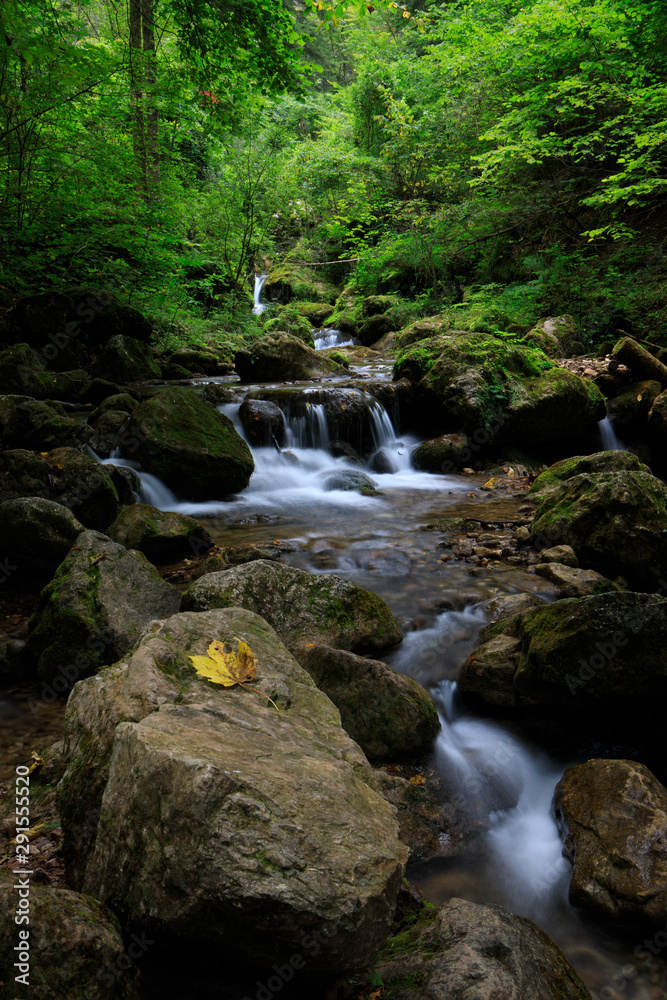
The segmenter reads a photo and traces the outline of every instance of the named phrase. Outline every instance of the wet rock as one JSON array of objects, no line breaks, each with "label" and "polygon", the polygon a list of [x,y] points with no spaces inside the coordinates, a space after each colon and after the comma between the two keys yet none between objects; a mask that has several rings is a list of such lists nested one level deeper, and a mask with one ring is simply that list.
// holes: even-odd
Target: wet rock
[{"label": "wet rock", "polygon": [[552,583],[558,588],[559,596],[567,598],[582,597],[614,591],[619,591],[623,589],[594,570],[586,570],[556,562],[550,562],[535,566],[535,574]]},{"label": "wet rock", "polygon": [[667,919],[667,843],[664,836],[667,823],[667,790],[644,765],[634,761],[594,759],[567,769],[555,791],[554,806],[566,854],[574,864],[570,887],[570,899],[574,905],[634,927],[638,923],[664,926]]},{"label": "wet rock", "polygon": [[628,470],[575,474],[578,466],[573,464],[566,475],[555,467],[537,478],[534,486],[539,502],[531,526],[533,541],[547,539],[570,545],[582,564],[612,578],[620,575],[638,589],[653,589],[667,572],[667,487],[649,472]]},{"label": "wet rock", "polygon": [[488,601],[484,606],[490,624],[506,620],[516,614],[542,606],[543,602],[536,594],[524,593],[518,594],[502,594]]},{"label": "wet rock", "polygon": [[422,911],[421,919],[396,937],[390,938],[381,954],[377,972],[392,995],[403,1000],[451,1000],[458,997],[483,1000],[591,1000],[588,990],[560,950],[540,928],[530,920],[512,914],[500,906],[478,904],[454,898],[435,910]]},{"label": "wet rock", "polygon": [[25,343],[18,343],[0,350],[0,393],[7,395],[23,395],[37,399],[47,399],[51,397],[54,391],[54,381],[52,375],[46,371],[40,356]]},{"label": "wet rock", "polygon": [[364,319],[358,330],[357,335],[358,340],[365,346],[371,346],[381,339],[384,335],[394,330],[394,325],[390,316],[382,314],[375,314]]},{"label": "wet rock", "polygon": [[93,431],[89,443],[90,447],[101,457],[109,457],[113,451],[120,446],[123,436],[123,430],[129,420],[129,413],[121,410],[106,409],[95,422]]},{"label": "wet rock", "polygon": [[547,563],[558,563],[567,566],[574,567],[578,567],[578,561],[575,553],[571,546],[567,545],[557,545],[540,551],[540,561]]},{"label": "wet rock", "polygon": [[383,796],[396,807],[399,826],[399,837],[410,849],[410,862],[425,860],[445,853],[449,844],[449,836],[447,832],[449,825],[445,812],[442,789],[438,781],[431,778],[423,782],[411,782],[407,776],[401,776],[376,768],[373,773],[376,786]]},{"label": "wet rock", "polygon": [[278,561],[284,553],[294,551],[295,547],[291,543],[277,540],[256,545],[249,543],[226,547],[209,558],[204,564],[205,572],[217,572],[225,570],[233,566],[243,565],[260,559],[274,561]]},{"label": "wet rock", "polygon": [[122,510],[108,530],[108,537],[126,548],[139,550],[153,563],[164,564],[184,558],[200,555],[213,547],[213,539],[205,527],[193,518],[176,512],[163,511],[146,504],[137,503]]},{"label": "wet rock", "polygon": [[471,453],[466,435],[462,434],[449,434],[423,442],[417,447],[412,456],[412,465],[419,470],[444,474],[462,470],[470,460]]},{"label": "wet rock", "polygon": [[326,474],[323,484],[324,489],[328,491],[338,490],[343,491],[355,491],[359,493],[363,496],[378,496],[382,495],[377,488],[378,484],[369,476],[363,472],[355,470],[341,470],[335,472]]},{"label": "wet rock", "polygon": [[592,704],[621,707],[640,704],[649,696],[653,705],[659,706],[667,693],[667,666],[661,651],[667,640],[667,601],[657,596],[622,592],[611,592],[594,596],[560,600],[487,627],[481,635],[481,645],[462,667],[458,683],[461,691],[486,703],[524,708],[541,705],[547,707],[562,706],[588,713]]},{"label": "wet rock", "polygon": [[253,343],[252,347],[237,350],[234,361],[236,371],[242,382],[268,382],[308,380],[314,377],[345,374],[345,368],[326,358],[326,352],[318,352],[304,344],[299,338],[283,332],[274,332]]},{"label": "wet rock", "polygon": [[[103,903],[73,891],[42,886],[31,879],[29,901],[30,927],[16,925],[14,915],[18,901],[15,877],[2,873],[0,879],[0,976],[13,996],[28,996],[33,1000],[51,1000],[62,997],[68,1000],[131,1000],[134,996],[131,974],[119,923]],[[15,965],[22,955],[16,948],[22,944],[21,934],[28,945],[28,987],[14,981],[24,970]]]},{"label": "wet rock", "polygon": [[80,421],[67,416],[64,408],[61,403],[32,400],[28,400],[13,408],[5,426],[4,439],[8,448],[24,448],[40,451],[46,451],[63,446],[80,446],[90,440],[92,430]]},{"label": "wet rock", "polygon": [[105,664],[113,662],[135,644],[149,621],[176,613],[180,604],[180,593],[163,581],[145,557],[137,552],[130,552],[100,532],[86,531],[79,535],[75,544],[58,568],[54,577],[41,593],[37,609],[30,620],[27,651],[37,662],[39,677],[53,684],[59,677],[63,682],[61,690],[71,687],[76,680],[91,674]]},{"label": "wet rock", "polygon": [[307,670],[320,690],[324,691],[339,709],[343,728],[361,747],[370,760],[413,756],[429,751],[440,728],[440,723],[433,699],[423,687],[411,678],[396,672],[385,663],[361,657],[346,650],[334,649],[329,646],[304,643],[299,646],[296,656],[300,664]]},{"label": "wet rock", "polygon": [[[65,733],[66,772],[58,789],[68,852],[81,854],[90,849],[91,834],[77,844],[74,834],[86,815],[97,833],[85,864],[84,889],[123,909],[129,926],[152,935],[164,946],[221,948],[252,969],[286,961],[303,947],[303,936],[319,929],[323,944],[308,968],[344,973],[371,965],[390,926],[407,851],[398,839],[394,809],[374,790],[369,765],[341,727],[338,711],[289,653],[266,622],[250,612],[237,608],[194,614],[180,614],[153,626],[129,659],[77,685],[71,697]],[[256,692],[213,685],[195,674],[189,655],[204,655],[213,637],[233,645],[243,639],[257,657]]]},{"label": "wet rock", "polygon": [[101,530],[105,530],[120,512],[120,499],[112,478],[110,468],[102,465],[88,455],[69,447],[53,449],[46,458],[51,488],[51,496],[59,503],[69,508],[86,527]]},{"label": "wet rock", "polygon": [[148,344],[134,338],[117,334],[109,339],[99,355],[93,368],[93,374],[101,377],[108,378],[121,384],[136,382],[160,377],[160,370],[154,358]]},{"label": "wet rock", "polygon": [[44,458],[31,451],[20,449],[10,449],[0,453],[0,502],[18,497],[26,497],[30,496],[47,498],[51,495],[50,472],[50,467]]},{"label": "wet rock", "polygon": [[117,492],[121,507],[128,506],[136,502],[136,498],[135,494],[139,493],[141,486],[140,480],[138,474],[132,469],[126,466],[109,464],[106,468],[112,483]]},{"label": "wet rock", "polygon": [[194,583],[185,593],[182,606],[184,611],[205,611],[213,608],[243,607],[262,615],[275,630],[288,648],[293,651],[300,642],[311,641],[359,653],[378,653],[401,642],[402,636],[388,607],[380,597],[337,576],[326,574],[311,574],[295,567],[259,560],[224,572],[207,574]]},{"label": "wet rock", "polygon": [[121,390],[120,386],[106,379],[100,378],[94,378],[88,384],[82,395],[81,400],[82,403],[98,406],[105,400],[110,397],[120,395],[125,395]]},{"label": "wet rock", "polygon": [[278,405],[269,401],[248,398],[241,404],[239,415],[247,438],[251,445],[259,447],[273,444],[283,448],[286,443],[286,430],[284,414]]},{"label": "wet rock", "polygon": [[539,474],[531,486],[529,494],[530,500],[542,500],[562,487],[563,482],[581,474],[613,474],[621,472],[650,472],[649,467],[644,464],[632,453],[625,451],[604,451],[586,455],[567,458],[555,463]]},{"label": "wet rock", "polygon": [[67,507],[44,498],[34,497],[25,497],[6,501],[0,505],[0,536],[3,540],[2,548],[12,561],[16,563],[21,571],[32,571],[41,575],[52,574],[65,557],[84,527]]},{"label": "wet rock", "polygon": [[191,387],[173,387],[162,390],[138,406],[132,413],[128,430],[129,440],[124,449],[130,448],[145,470],[159,477],[180,496],[198,500],[223,497],[242,490],[248,485],[254,466],[249,448],[234,428],[232,421],[203,400]]},{"label": "wet rock", "polygon": [[646,429],[650,413],[654,403],[663,390],[658,381],[644,381],[631,384],[607,403],[608,415],[618,433],[622,434],[627,432],[634,433],[642,432]]},{"label": "wet rock", "polygon": [[184,369],[186,377],[193,373],[200,373],[206,375],[215,375],[220,374],[220,360],[218,356],[211,351],[190,349],[185,348],[177,351],[172,354],[169,359],[169,363],[173,366],[178,366]]}]

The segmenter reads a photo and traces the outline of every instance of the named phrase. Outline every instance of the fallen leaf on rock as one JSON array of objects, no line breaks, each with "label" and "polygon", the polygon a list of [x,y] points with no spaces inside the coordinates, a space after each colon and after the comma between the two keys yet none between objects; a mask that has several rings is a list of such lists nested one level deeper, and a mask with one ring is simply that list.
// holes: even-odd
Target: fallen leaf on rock
[{"label": "fallen leaf on rock", "polygon": [[44,765],[44,759],[40,755],[33,751],[31,755],[33,760],[28,773],[30,774],[36,769]]},{"label": "fallen leaf on rock", "polygon": [[214,683],[229,687],[244,683],[254,679],[256,675],[256,658],[246,643],[234,637],[238,645],[236,652],[232,649],[227,651],[223,642],[215,640],[210,643],[207,651],[210,656],[189,656],[198,675],[205,677]]},{"label": "fallen leaf on rock", "polygon": [[421,775],[416,775],[409,779],[410,783],[417,785],[425,785],[426,781],[425,777]]},{"label": "fallen leaf on rock", "polygon": [[[46,825],[44,822],[36,826],[21,831],[21,833],[27,836],[29,840],[32,840],[40,835],[43,831]],[[16,837],[10,840],[10,844],[14,844],[18,841]]]}]

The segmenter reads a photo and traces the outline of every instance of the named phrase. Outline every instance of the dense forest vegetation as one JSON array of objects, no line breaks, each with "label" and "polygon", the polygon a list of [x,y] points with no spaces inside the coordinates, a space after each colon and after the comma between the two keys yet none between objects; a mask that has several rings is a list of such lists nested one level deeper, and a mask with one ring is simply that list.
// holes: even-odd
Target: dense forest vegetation
[{"label": "dense forest vegetation", "polygon": [[20,294],[73,285],[111,288],[152,316],[163,348],[186,342],[231,345],[262,330],[249,308],[253,274],[286,258],[312,265],[310,273],[367,294],[390,292],[401,296],[409,318],[449,307],[459,327],[486,330],[528,327],[542,314],[572,312],[584,346],[598,346],[622,328],[650,341],[667,345],[664,240],[667,146],[667,12],[661,0],[486,0],[338,5],[200,0],[80,0],[7,0],[0,14],[0,294],[6,307]]}]

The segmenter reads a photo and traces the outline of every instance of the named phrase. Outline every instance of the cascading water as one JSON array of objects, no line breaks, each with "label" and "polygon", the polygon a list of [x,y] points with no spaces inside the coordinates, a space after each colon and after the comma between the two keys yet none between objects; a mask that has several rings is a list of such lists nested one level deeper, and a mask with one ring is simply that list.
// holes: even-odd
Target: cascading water
[{"label": "cascading water", "polygon": [[267,308],[267,306],[261,302],[261,295],[262,289],[267,277],[267,274],[260,274],[255,275],[254,290],[254,304],[252,312],[256,315],[261,315]]},{"label": "cascading water", "polygon": [[353,345],[354,341],[350,336],[334,328],[324,328],[314,332],[314,341],[316,350],[323,350],[335,347],[340,347]]},{"label": "cascading water", "polygon": [[609,451],[624,450],[624,446],[617,437],[612,422],[608,416],[599,422],[598,427],[602,444],[602,450]]}]

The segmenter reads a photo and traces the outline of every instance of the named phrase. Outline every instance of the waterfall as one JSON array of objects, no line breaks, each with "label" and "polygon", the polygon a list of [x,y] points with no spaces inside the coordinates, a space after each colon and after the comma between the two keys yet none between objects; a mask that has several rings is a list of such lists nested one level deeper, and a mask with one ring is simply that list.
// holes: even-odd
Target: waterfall
[{"label": "waterfall", "polygon": [[286,414],[288,441],[290,447],[319,449],[326,450],[330,447],[330,437],[325,407],[321,404],[309,404],[305,415],[291,418]]},{"label": "waterfall", "polygon": [[368,414],[375,450],[370,460],[370,466],[378,472],[393,473],[407,470],[411,468],[410,454],[412,449],[404,441],[397,438],[395,428],[391,418],[382,404],[375,399],[369,408]]},{"label": "waterfall", "polygon": [[335,347],[351,346],[355,343],[352,337],[334,328],[324,328],[314,332],[315,350],[323,350]]},{"label": "waterfall", "polygon": [[260,315],[266,310],[267,306],[261,302],[261,295],[262,289],[267,277],[267,274],[260,274],[255,275],[254,290],[254,304],[252,312],[256,315]]},{"label": "waterfall", "polygon": [[616,435],[610,418],[607,415],[603,420],[599,421],[598,426],[602,444],[602,450],[609,451],[624,450],[624,446],[618,439]]}]

